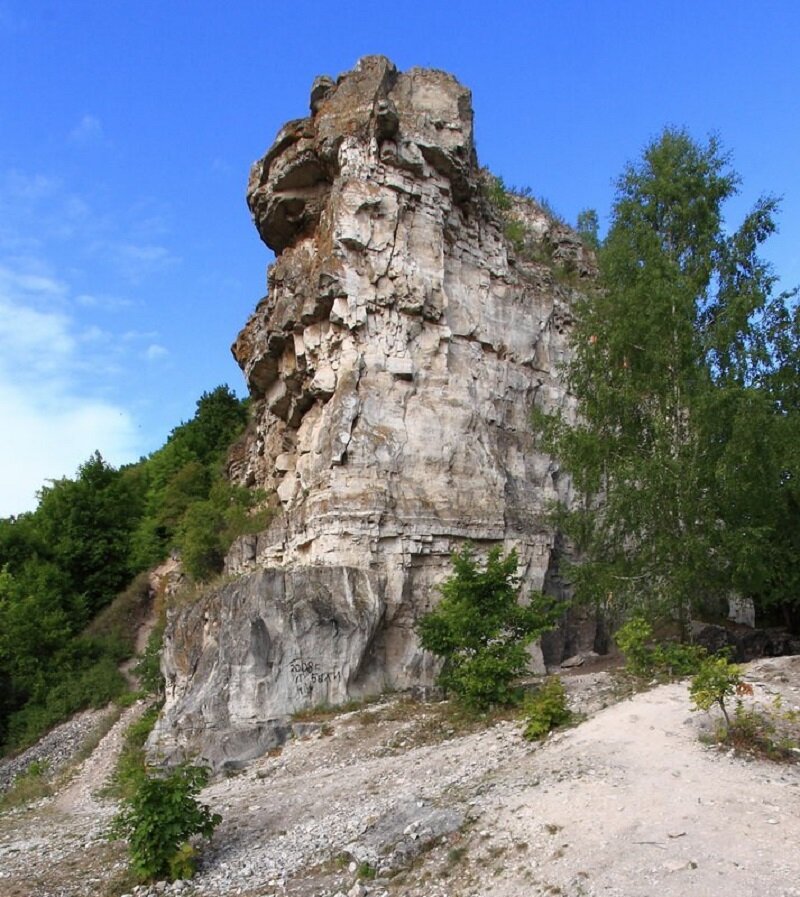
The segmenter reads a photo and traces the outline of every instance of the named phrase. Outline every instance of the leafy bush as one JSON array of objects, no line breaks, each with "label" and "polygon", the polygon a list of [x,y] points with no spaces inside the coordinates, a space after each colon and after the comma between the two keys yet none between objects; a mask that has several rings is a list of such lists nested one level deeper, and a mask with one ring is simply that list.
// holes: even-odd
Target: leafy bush
[{"label": "leafy bush", "polygon": [[731,721],[726,706],[726,700],[737,692],[737,688],[741,686],[741,667],[731,663],[726,657],[717,655],[705,658],[702,662],[698,671],[692,679],[689,688],[690,695],[696,708],[708,711],[715,704],[719,706],[725,719],[727,728],[730,729]]},{"label": "leafy bush", "polygon": [[272,512],[267,509],[255,510],[255,506],[265,498],[261,492],[231,485],[220,478],[214,482],[207,500],[194,503],[184,515],[175,537],[185,571],[196,581],[205,581],[222,571],[225,554],[235,538],[249,532],[262,531],[268,523]]},{"label": "leafy bush", "polygon": [[494,705],[517,704],[521,697],[521,690],[513,683],[527,671],[529,663],[527,646],[553,625],[563,609],[554,599],[537,593],[530,596],[530,604],[524,605],[518,602],[519,581],[516,574],[518,562],[515,550],[502,559],[500,547],[491,550],[484,569],[479,569],[471,546],[466,545],[452,558],[454,574],[439,587],[442,597],[438,606],[419,621],[418,630],[422,647],[445,660],[438,678],[438,684],[470,708],[480,711]]},{"label": "leafy bush", "polygon": [[196,797],[208,780],[208,770],[201,767],[182,765],[164,777],[145,776],[132,796],[124,801],[123,808],[112,821],[111,837],[128,839],[133,871],[143,881],[180,877],[189,877],[194,873],[195,853],[189,841],[195,834],[209,838],[222,819],[221,815],[211,812],[209,807],[198,802]]},{"label": "leafy bush", "polygon": [[572,714],[568,707],[566,695],[562,681],[557,677],[552,677],[547,679],[542,687],[533,695],[525,700],[523,718],[525,722],[522,735],[528,740],[541,740],[553,729],[566,724],[570,721]]},{"label": "leafy bush", "polygon": [[[798,719],[797,712],[782,712],[779,695],[770,708],[751,707],[747,709],[741,700],[737,700],[733,721],[725,731],[720,733],[724,742],[732,746],[739,752],[753,755],[777,762],[798,762],[800,758]],[[737,688],[737,693],[741,692],[741,684]]]},{"label": "leafy bush", "polygon": [[637,677],[646,677],[652,673],[651,652],[649,645],[653,635],[652,627],[647,621],[640,617],[634,617],[622,626],[614,635],[614,639],[625,657],[627,671]]},{"label": "leafy bush", "polygon": [[165,623],[162,619],[155,625],[148,638],[148,642],[142,655],[134,669],[134,673],[138,679],[142,690],[148,694],[156,695],[162,693],[164,689],[164,681],[160,667],[160,655],[165,627]]},{"label": "leafy bush", "polygon": [[357,871],[357,878],[360,880],[372,880],[376,878],[378,873],[376,868],[368,862],[364,861],[359,864]]},{"label": "leafy bush", "polygon": [[40,699],[30,701],[8,717],[4,748],[18,749],[26,747],[34,743],[49,729],[74,713],[87,707],[101,707],[126,691],[127,684],[112,658],[102,656],[94,662],[89,657],[81,663],[79,658],[74,667],[66,663],[55,667]]},{"label": "leafy bush", "polygon": [[484,181],[484,194],[486,198],[498,211],[503,212],[509,211],[512,205],[510,194],[506,187],[502,177],[493,175],[487,172]]},{"label": "leafy bush", "polygon": [[653,630],[651,624],[641,617],[634,617],[621,627],[613,637],[625,656],[627,672],[638,679],[669,679],[685,676],[697,672],[706,654],[705,648],[674,642],[657,643],[653,641]]},{"label": "leafy bush", "polygon": [[[738,752],[777,762],[793,763],[800,761],[800,712],[794,710],[784,711],[779,694],[768,707],[758,702],[748,707],[743,703],[743,696],[753,694],[753,688],[741,679],[741,667],[731,663],[723,656],[708,657],[690,684],[690,694],[696,709],[708,710],[715,705],[719,706],[726,722],[717,727],[713,740],[733,748]],[[728,712],[727,701],[736,694],[736,705],[732,720]]]},{"label": "leafy bush", "polygon": [[505,238],[512,244],[516,252],[520,252],[524,249],[527,233],[527,229],[524,223],[518,219],[514,218],[509,218],[505,224],[504,229]]}]

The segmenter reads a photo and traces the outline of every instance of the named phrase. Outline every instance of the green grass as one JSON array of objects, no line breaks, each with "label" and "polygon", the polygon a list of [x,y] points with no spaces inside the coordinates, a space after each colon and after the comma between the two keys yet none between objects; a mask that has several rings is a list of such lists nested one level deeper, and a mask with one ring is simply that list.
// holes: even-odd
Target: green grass
[{"label": "green grass", "polygon": [[146,763],[144,745],[158,718],[161,704],[154,704],[144,711],[141,717],[131,724],[125,734],[124,744],[109,784],[104,793],[117,799],[126,799],[131,797],[146,774]]}]

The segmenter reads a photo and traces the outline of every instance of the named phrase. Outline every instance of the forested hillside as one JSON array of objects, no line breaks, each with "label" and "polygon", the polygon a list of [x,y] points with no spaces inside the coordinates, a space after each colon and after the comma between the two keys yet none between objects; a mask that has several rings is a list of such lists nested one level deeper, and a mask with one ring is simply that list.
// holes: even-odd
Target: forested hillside
[{"label": "forested hillside", "polygon": [[221,569],[224,552],[233,537],[249,526],[263,525],[263,516],[251,517],[249,512],[259,495],[229,485],[223,475],[223,462],[229,445],[245,429],[248,403],[240,400],[224,385],[200,397],[194,418],[173,429],[164,446],[135,464],[115,470],[97,452],[81,466],[74,477],[52,481],[41,490],[36,511],[0,520],[0,741],[6,751],[27,744],[55,722],[87,705],[100,706],[127,688],[118,664],[133,653],[136,625],[148,608],[149,584],[144,572],[178,549],[186,571],[195,579],[205,579]]}]

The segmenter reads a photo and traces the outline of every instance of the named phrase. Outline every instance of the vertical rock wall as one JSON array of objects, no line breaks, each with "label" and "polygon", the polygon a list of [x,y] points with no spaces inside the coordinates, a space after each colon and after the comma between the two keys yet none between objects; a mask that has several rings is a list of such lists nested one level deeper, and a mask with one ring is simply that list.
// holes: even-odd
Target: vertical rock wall
[{"label": "vertical rock wall", "polygon": [[550,219],[535,203],[514,198],[512,214],[526,224],[526,251],[512,251],[475,156],[470,93],[447,73],[416,69],[401,73],[384,57],[368,57],[336,81],[318,77],[312,89],[310,117],[288,123],[251,174],[247,199],[261,237],[278,255],[269,272],[268,292],[232,347],[247,380],[255,408],[254,425],[230,462],[234,480],[275,493],[282,510],[268,532],[236,542],[227,559],[228,584],[171,618],[164,661],[168,682],[167,706],[150,746],[169,757],[199,752],[216,767],[259,754],[283,735],[285,715],[302,707],[431,681],[435,669],[418,647],[413,624],[436,600],[434,585],[448,575],[450,554],[467,538],[483,548],[498,543],[518,549],[527,586],[539,588],[554,575],[554,535],[542,520],[546,502],[568,487],[550,459],[537,450],[528,418],[535,399],[549,408],[567,401],[556,371],[566,351],[570,298],[580,278],[593,276],[592,262],[573,233]]}]

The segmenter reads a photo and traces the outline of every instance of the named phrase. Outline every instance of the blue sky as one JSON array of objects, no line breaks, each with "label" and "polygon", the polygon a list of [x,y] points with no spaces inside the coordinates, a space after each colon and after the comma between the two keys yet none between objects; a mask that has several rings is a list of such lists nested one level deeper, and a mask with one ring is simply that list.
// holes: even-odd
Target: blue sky
[{"label": "blue sky", "polygon": [[45,480],[72,474],[95,448],[116,465],[158,448],[172,427],[191,416],[198,395],[225,381],[244,395],[242,380],[228,348],[265,289],[265,269],[270,257],[251,224],[243,196],[249,168],[286,120],[307,114],[309,89],[315,74],[345,72],[362,54],[384,53],[402,69],[418,65],[450,70],[473,91],[479,159],[513,186],[529,186],[571,221],[587,206],[607,217],[616,176],[666,124],[686,126],[698,140],[717,132],[742,177],[742,195],[729,209],[734,223],[761,193],[782,194],[781,232],[766,251],[786,287],[800,283],[800,76],[796,60],[800,5],[795,2],[621,2],[470,2],[230,2],[79,0],[0,0],[0,516],[29,509]]}]

